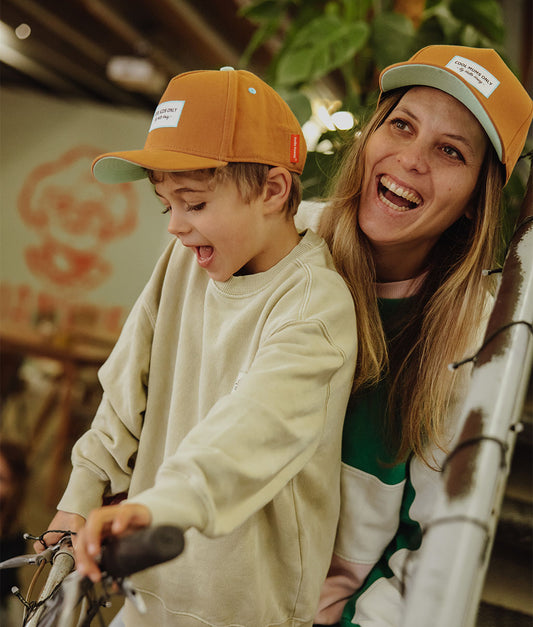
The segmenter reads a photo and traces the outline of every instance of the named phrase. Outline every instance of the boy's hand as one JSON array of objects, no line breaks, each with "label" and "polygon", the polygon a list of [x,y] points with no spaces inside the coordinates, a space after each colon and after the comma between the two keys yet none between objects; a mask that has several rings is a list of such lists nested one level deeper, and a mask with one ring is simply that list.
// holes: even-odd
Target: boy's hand
[{"label": "boy's hand", "polygon": [[91,512],[85,525],[74,538],[74,546],[77,571],[82,575],[89,577],[94,583],[101,579],[101,573],[97,564],[101,551],[101,544],[103,539],[111,535],[116,536],[122,536],[150,525],[152,519],[150,511],[146,506],[135,503],[124,502],[119,505],[102,507]]},{"label": "boy's hand", "polygon": [[[48,527],[49,530],[58,530],[78,532],[82,528],[85,523],[85,519],[80,515],[59,510],[54,517]],[[47,533],[44,538],[47,547],[56,544],[61,538],[63,534],[59,533]],[[46,548],[40,541],[36,541],[33,545],[33,548],[36,553],[41,553]]]}]

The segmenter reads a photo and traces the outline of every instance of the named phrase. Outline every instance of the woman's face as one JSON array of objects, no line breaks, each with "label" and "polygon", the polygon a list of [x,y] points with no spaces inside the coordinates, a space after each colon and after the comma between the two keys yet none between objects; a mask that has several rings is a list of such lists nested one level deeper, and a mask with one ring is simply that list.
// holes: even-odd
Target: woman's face
[{"label": "woman's face", "polygon": [[407,92],[384,122],[369,139],[365,159],[365,174],[358,217],[360,227],[373,247],[379,280],[392,281],[410,278],[421,272],[428,254],[442,233],[468,211],[469,201],[475,188],[487,146],[486,134],[474,116],[458,100],[439,90],[427,87],[414,87]]}]

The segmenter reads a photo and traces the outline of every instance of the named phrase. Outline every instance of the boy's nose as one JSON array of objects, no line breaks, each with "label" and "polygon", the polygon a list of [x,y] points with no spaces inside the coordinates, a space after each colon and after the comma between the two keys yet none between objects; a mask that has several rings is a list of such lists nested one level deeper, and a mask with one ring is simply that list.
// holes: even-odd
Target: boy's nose
[{"label": "boy's nose", "polygon": [[168,228],[168,232],[174,236],[179,237],[186,234],[190,232],[191,228],[185,216],[180,211],[172,209],[170,212],[170,215]]}]

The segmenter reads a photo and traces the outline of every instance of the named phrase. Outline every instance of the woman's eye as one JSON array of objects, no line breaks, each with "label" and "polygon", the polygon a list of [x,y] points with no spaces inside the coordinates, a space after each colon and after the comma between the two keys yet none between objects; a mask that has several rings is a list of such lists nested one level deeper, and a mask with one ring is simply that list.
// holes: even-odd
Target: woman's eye
[{"label": "woman's eye", "polygon": [[409,127],[406,121],[402,119],[395,118],[390,121],[391,126],[397,129],[402,130],[403,130]]},{"label": "woman's eye", "polygon": [[164,206],[162,210],[161,211],[162,214],[166,214],[170,212],[171,211],[171,207],[169,206]]},{"label": "woman's eye", "polygon": [[204,202],[199,203],[194,205],[187,205],[187,211],[200,211],[205,208],[206,203]]},{"label": "woman's eye", "polygon": [[464,158],[462,154],[456,149],[452,146],[444,146],[443,148],[443,152],[454,159],[457,159],[464,162]]}]

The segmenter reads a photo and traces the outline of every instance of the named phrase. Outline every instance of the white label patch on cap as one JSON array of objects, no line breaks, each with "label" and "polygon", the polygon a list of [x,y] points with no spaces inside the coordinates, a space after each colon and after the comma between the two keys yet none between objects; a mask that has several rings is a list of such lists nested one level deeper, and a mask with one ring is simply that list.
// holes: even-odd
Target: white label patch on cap
[{"label": "white label patch on cap", "polygon": [[488,98],[500,83],[495,77],[482,66],[466,58],[459,56],[455,56],[447,63],[446,67],[459,75],[466,81],[474,87],[483,95]]},{"label": "white label patch on cap", "polygon": [[168,127],[176,127],[179,121],[185,102],[186,101],[168,101],[159,104],[155,111],[149,131],[159,128]]}]

